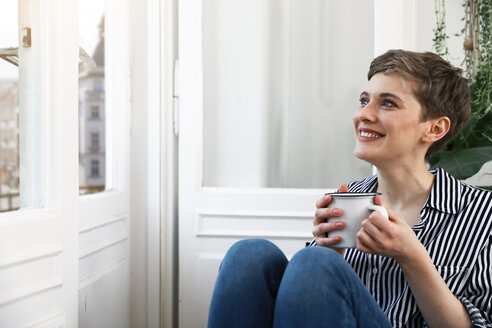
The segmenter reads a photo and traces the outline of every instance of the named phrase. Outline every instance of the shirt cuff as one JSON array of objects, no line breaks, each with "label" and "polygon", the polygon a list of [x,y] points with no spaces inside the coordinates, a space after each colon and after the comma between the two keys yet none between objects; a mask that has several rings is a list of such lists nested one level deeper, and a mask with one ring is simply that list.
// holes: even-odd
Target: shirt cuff
[{"label": "shirt cuff", "polygon": [[460,300],[465,307],[469,315],[472,322],[472,326],[475,327],[487,328],[492,327],[492,323],[487,321],[483,316],[480,309],[478,308],[472,303],[467,299],[464,297],[458,296],[457,298]]}]

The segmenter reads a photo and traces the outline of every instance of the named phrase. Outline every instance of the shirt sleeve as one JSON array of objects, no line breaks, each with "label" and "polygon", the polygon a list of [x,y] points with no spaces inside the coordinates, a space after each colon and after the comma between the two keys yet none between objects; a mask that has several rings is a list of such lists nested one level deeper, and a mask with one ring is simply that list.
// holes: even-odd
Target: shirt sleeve
[{"label": "shirt sleeve", "polygon": [[485,327],[492,328],[492,244],[492,235],[489,235],[488,241],[484,248],[480,253],[476,263],[471,272],[468,284],[463,296],[459,296],[457,297],[465,307],[469,314],[472,321],[473,327]]}]

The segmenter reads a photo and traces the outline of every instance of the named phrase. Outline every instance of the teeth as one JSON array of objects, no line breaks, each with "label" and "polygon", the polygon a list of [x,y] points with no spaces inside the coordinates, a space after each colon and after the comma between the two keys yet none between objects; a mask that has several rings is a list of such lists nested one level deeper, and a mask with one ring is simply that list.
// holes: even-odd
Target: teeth
[{"label": "teeth", "polygon": [[364,137],[375,138],[381,138],[384,136],[379,134],[373,133],[372,133],[364,131],[360,131],[360,136]]}]

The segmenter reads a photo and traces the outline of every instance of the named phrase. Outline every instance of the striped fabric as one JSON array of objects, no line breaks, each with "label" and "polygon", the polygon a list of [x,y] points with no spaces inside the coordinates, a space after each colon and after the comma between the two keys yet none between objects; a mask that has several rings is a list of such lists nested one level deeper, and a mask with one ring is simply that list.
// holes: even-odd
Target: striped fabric
[{"label": "striped fabric", "polygon": [[[421,221],[412,228],[429,253],[437,269],[452,292],[465,306],[472,320],[474,327],[492,327],[492,192],[482,190],[458,181],[442,169],[431,170],[436,177],[431,193],[421,212]],[[377,301],[394,327],[427,327],[399,265],[393,259],[382,256],[369,254],[353,249],[347,249],[344,256]],[[372,191],[377,183],[377,177],[373,176],[364,180],[352,182],[348,185],[351,192],[363,192]],[[311,245],[315,245],[314,239]]]}]

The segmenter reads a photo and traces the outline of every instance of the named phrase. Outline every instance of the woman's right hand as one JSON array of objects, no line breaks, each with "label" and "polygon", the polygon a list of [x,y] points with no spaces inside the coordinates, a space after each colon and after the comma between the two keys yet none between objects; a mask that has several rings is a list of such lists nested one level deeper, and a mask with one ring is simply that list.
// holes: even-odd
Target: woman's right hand
[{"label": "woman's right hand", "polygon": [[[332,247],[336,247],[337,243],[341,242],[341,237],[331,232],[343,229],[346,224],[342,221],[335,221],[327,222],[328,218],[338,217],[342,215],[342,209],[327,207],[332,200],[331,195],[325,195],[315,203],[317,207],[313,224],[314,225],[313,234],[316,240],[316,244],[319,246]],[[348,192],[348,188],[346,184],[342,184],[339,189],[339,192]],[[343,249],[335,248],[340,254],[343,254]],[[331,237],[327,237],[329,233]]]}]

